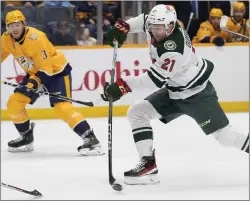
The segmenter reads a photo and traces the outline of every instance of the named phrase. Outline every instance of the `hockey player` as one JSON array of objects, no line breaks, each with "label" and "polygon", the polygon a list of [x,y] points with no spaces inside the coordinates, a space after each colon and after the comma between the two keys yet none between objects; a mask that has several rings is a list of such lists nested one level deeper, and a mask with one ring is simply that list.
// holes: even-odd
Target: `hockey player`
[{"label": "hockey player", "polygon": [[143,14],[125,21],[120,19],[116,22],[114,27],[109,30],[108,35],[110,45],[113,46],[113,39],[117,40],[121,48],[128,32],[134,32],[145,31],[147,37],[152,64],[148,71],[140,76],[127,78],[126,80],[121,78],[112,84],[106,83],[104,89],[104,94],[101,95],[104,101],[108,101],[109,95],[115,101],[135,89],[154,88],[159,88],[158,90],[143,100],[138,102],[130,107],[127,114],[140,160],[139,164],[134,168],[124,173],[126,184],[151,184],[158,183],[157,174],[158,172],[153,149],[153,130],[150,124],[151,120],[160,118],[164,118],[168,122],[184,114],[193,118],[201,128],[206,135],[212,135],[222,145],[239,149],[245,152],[249,153],[249,137],[236,131],[229,125],[229,121],[219,104],[216,92],[212,84],[209,79],[214,67],[212,62],[197,55],[188,35],[176,22],[177,17],[175,12],[170,6],[162,5],[157,5],[150,11],[149,15]]},{"label": "hockey player", "polygon": [[196,36],[193,38],[193,42],[196,43],[213,43],[217,46],[222,46],[226,43],[224,42],[231,42],[231,38],[229,34],[226,32],[221,30],[220,27],[220,20],[223,15],[222,10],[218,8],[212,8],[209,14],[209,20],[206,21],[202,23],[201,24],[198,31]]},{"label": "hockey player", "polygon": [[[20,135],[18,139],[13,140],[8,143],[8,150],[11,152],[17,152],[24,151],[26,152],[33,151],[33,143],[34,139],[33,135],[34,123],[30,123],[30,119],[25,108],[26,105],[35,103],[39,95],[31,90],[41,89],[43,85],[49,92],[54,93],[56,92],[63,96],[70,98],[72,93],[71,84],[71,72],[72,68],[65,57],[61,52],[57,51],[47,38],[46,34],[34,28],[26,26],[25,17],[22,12],[17,9],[6,14],[6,25],[7,31],[2,35],[1,40],[2,51],[1,58],[1,63],[11,53],[27,74],[22,81],[21,85],[26,86],[28,90],[24,88],[16,88],[13,95],[10,96],[7,105],[10,116],[14,124]],[[103,154],[100,144],[89,124],[80,113],[78,113],[71,103],[50,97],[50,101],[51,107],[54,107],[59,117],[69,125],[75,133],[83,139],[83,145],[78,147],[78,151],[83,155],[99,155]]]},{"label": "hockey player", "polygon": [[[244,17],[246,10],[245,4],[242,2],[235,2],[233,5],[233,16],[229,18],[228,19],[227,24],[227,28],[232,31],[235,32],[248,36],[249,36],[249,20],[245,19]],[[232,42],[242,42],[247,41],[247,39],[232,34]]]}]

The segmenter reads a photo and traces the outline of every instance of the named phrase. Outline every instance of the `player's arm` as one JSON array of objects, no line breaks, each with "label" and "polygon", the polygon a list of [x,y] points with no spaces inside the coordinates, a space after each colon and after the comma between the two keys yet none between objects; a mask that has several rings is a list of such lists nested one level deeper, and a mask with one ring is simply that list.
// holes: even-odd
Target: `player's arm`
[{"label": "player's arm", "polygon": [[110,85],[106,82],[104,89],[104,95],[102,95],[102,97],[104,101],[108,101],[108,96],[111,95],[115,101],[116,100],[117,100],[128,93],[131,92],[136,89],[142,89],[142,90],[146,88],[152,90],[159,88],[161,88],[167,81],[169,79],[177,72],[179,71],[181,66],[183,66],[182,55],[181,53],[177,52],[169,52],[161,55],[160,59],[153,64],[148,71],[139,76],[135,77],[130,77],[125,80],[121,78],[119,79],[114,83]]},{"label": "player's arm", "polygon": [[107,35],[108,40],[109,44],[113,47],[114,46],[113,41],[116,40],[117,40],[118,44],[118,47],[121,47],[126,39],[129,32],[134,33],[141,32],[145,31],[145,25],[147,17],[147,15],[143,14],[140,15],[136,17],[128,19],[130,20],[125,21],[121,19],[118,19],[112,27],[108,30]]},{"label": "player's arm", "polygon": [[213,43],[217,46],[223,46],[225,42],[224,38],[219,36],[213,36],[210,27],[212,26],[210,25],[205,22],[201,24],[196,36],[194,38],[192,42],[201,43]]},{"label": "player's arm", "polygon": [[147,14],[143,13],[136,17],[131,18],[125,22],[128,23],[130,27],[130,29],[129,33],[134,33],[143,32],[143,31],[145,32],[146,27],[146,23],[148,16]]},{"label": "player's arm", "polygon": [[210,43],[211,38],[212,34],[211,31],[208,26],[204,23],[203,22],[200,26],[198,31],[196,35],[193,40],[193,42],[209,43]]},{"label": "player's arm", "polygon": [[6,34],[8,33],[4,33],[1,37],[1,63],[9,56],[10,52],[8,48],[8,45],[11,45],[9,44],[7,44],[6,38]]}]

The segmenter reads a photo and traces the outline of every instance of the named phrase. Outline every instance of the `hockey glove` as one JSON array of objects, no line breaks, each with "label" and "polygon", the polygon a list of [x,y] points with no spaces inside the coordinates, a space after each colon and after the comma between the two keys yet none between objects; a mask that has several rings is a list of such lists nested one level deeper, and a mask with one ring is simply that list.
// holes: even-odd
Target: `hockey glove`
[{"label": "hockey glove", "polygon": [[110,95],[113,99],[113,103],[114,102],[118,100],[124,95],[125,95],[129,92],[131,92],[131,90],[127,84],[124,80],[120,78],[115,83],[111,84],[110,85],[107,81],[105,84],[104,89],[104,94],[101,94],[102,99],[105,101],[109,101],[109,97]]},{"label": "hockey glove", "polygon": [[31,75],[27,81],[26,87],[29,89],[35,89],[35,90],[40,88],[41,84],[41,81],[39,77],[32,75],[32,77]]},{"label": "hockey glove", "polygon": [[110,28],[107,33],[108,42],[113,48],[114,46],[114,44],[113,43],[115,39],[118,43],[118,47],[121,47],[126,39],[127,37],[127,35],[130,29],[130,25],[121,19],[118,19],[115,23],[115,25]]},{"label": "hockey glove", "polygon": [[225,43],[224,39],[222,37],[218,36],[213,39],[213,43],[217,46],[223,46]]}]

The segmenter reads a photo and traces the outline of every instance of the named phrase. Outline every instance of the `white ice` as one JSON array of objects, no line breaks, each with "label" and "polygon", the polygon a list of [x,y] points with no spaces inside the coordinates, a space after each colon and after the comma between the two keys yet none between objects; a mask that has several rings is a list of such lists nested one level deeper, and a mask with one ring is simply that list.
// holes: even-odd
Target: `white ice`
[{"label": "white ice", "polygon": [[[184,116],[165,125],[156,120],[153,124],[157,163],[161,180],[160,185],[146,186],[125,186],[123,192],[115,192],[110,186],[108,182],[107,126],[107,118],[88,119],[106,152],[106,156],[90,157],[82,157],[76,150],[81,143],[81,139],[75,134],[63,122],[56,120],[36,121],[35,132],[35,150],[31,153],[7,153],[7,142],[17,137],[17,133],[11,122],[2,122],[1,129],[1,174],[2,182],[28,190],[36,189],[44,195],[39,199],[50,200],[56,199],[61,200],[70,199],[75,200],[106,199],[113,200],[126,199],[157,200],[161,199],[182,200],[210,199],[231,200],[249,200],[249,155],[233,148],[226,148],[221,146],[210,136],[206,136],[191,118]],[[123,172],[134,167],[138,161],[137,154],[128,122],[125,117],[113,118],[113,167],[114,175],[118,180],[123,181]],[[237,114],[228,114],[231,124],[246,135],[249,131],[249,113],[239,113]],[[20,200],[35,199],[32,196],[1,187],[1,199]]]}]

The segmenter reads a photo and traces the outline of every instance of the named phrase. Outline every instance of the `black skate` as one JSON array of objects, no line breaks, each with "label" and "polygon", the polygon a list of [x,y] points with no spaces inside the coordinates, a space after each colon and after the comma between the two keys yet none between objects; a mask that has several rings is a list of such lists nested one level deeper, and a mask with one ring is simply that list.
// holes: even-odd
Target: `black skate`
[{"label": "black skate", "polygon": [[156,184],[160,182],[158,178],[158,171],[157,166],[155,160],[154,153],[153,156],[143,156],[140,162],[135,168],[130,170],[131,171],[124,172],[124,175],[125,179],[124,183],[128,185],[141,185]]},{"label": "black skate", "polygon": [[83,145],[79,146],[78,149],[78,150],[82,155],[87,156],[93,156],[102,155],[106,154],[102,151],[101,146],[93,131],[94,130],[88,130],[89,134],[83,139]]},{"label": "black skate", "polygon": [[8,151],[11,152],[30,152],[34,150],[33,143],[34,138],[33,136],[33,132],[35,124],[36,123],[31,123],[30,130],[29,130],[24,134],[20,134],[21,136],[17,139],[13,140],[9,142],[8,143]]}]

